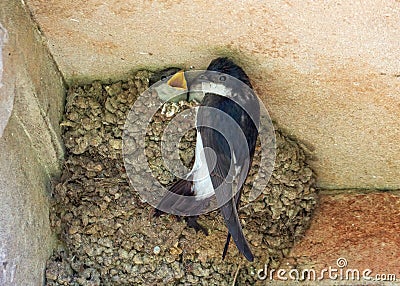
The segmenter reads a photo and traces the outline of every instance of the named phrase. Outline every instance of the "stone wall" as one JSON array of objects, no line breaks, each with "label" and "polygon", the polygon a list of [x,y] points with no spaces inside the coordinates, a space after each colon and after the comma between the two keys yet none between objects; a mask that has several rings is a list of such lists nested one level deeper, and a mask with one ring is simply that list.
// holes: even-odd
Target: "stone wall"
[{"label": "stone wall", "polygon": [[[29,12],[21,1],[6,0],[0,2],[0,22],[8,33],[8,40],[3,47],[3,85],[0,89],[0,98],[14,98],[11,116],[0,140],[0,285],[41,285],[43,282],[45,263],[53,248],[54,239],[49,226],[49,200],[50,181],[60,173],[63,148],[60,139],[59,122],[63,111],[64,85],[60,74],[43,40],[42,36],[31,18]],[[5,106],[1,105],[0,110],[5,113]]]}]

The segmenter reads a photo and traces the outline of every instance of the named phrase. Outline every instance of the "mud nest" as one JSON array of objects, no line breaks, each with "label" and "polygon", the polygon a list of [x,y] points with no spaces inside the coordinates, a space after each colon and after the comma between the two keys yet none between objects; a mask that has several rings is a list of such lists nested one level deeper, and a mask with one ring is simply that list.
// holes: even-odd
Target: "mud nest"
[{"label": "mud nest", "polygon": [[[308,165],[306,152],[298,143],[287,137],[281,130],[276,130],[276,142],[277,150],[275,168],[267,187],[257,199],[250,203],[242,201],[240,211],[245,234],[255,255],[255,263],[249,263],[239,254],[235,246],[231,244],[226,259],[222,262],[221,255],[227,232],[221,216],[215,211],[201,216],[199,222],[210,230],[208,236],[187,227],[185,223],[170,215],[153,218],[154,208],[141,200],[137,192],[130,187],[122,158],[122,134],[127,114],[138,96],[148,88],[151,72],[140,71],[124,82],[105,84],[98,82],[82,86],[73,86],[68,90],[63,127],[63,137],[67,151],[67,155],[62,176],[53,191],[50,219],[52,227],[59,237],[59,245],[47,263],[46,285],[231,285],[236,278],[238,285],[257,284],[257,269],[264,269],[264,264],[277,268],[283,257],[287,256],[294,242],[302,237],[309,225],[317,197],[314,174]],[[175,178],[162,163],[160,149],[160,134],[174,114],[191,107],[196,103],[181,102],[168,104],[153,117],[146,139],[146,156],[155,177],[164,185],[171,183]],[[182,138],[179,145],[181,159],[187,167],[193,162],[195,131],[190,131]],[[257,149],[253,164],[253,168],[246,183],[245,192],[249,187],[259,160],[259,154]]]}]

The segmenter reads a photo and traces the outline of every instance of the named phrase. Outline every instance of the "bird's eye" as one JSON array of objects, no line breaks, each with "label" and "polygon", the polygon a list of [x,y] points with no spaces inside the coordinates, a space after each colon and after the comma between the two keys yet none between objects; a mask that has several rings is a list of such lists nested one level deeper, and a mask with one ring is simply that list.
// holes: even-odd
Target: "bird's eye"
[{"label": "bird's eye", "polygon": [[225,81],[226,80],[226,76],[222,75],[219,77],[220,82],[221,81]]},{"label": "bird's eye", "polygon": [[161,81],[165,81],[167,78],[168,77],[164,75],[162,76],[161,77]]},{"label": "bird's eye", "polygon": [[207,79],[207,77],[203,74],[198,77],[201,79]]}]

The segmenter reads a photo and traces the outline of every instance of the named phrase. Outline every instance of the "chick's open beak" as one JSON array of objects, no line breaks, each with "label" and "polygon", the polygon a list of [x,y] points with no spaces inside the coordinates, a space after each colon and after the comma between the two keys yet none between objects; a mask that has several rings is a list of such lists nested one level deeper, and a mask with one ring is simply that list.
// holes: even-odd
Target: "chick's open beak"
[{"label": "chick's open beak", "polygon": [[167,82],[168,85],[175,88],[185,90],[187,90],[187,83],[183,69],[172,76]]}]

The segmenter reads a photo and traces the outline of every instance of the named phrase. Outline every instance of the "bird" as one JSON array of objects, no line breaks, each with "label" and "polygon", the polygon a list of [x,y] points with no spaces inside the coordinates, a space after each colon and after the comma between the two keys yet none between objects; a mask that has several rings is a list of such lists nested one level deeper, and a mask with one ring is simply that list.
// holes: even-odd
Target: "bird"
[{"label": "bird", "polygon": [[171,67],[156,72],[152,74],[149,80],[149,87],[155,91],[159,99],[163,102],[178,102],[182,100],[187,100],[187,82],[184,76],[184,70],[180,68],[175,67]]},{"label": "bird", "polygon": [[176,67],[170,67],[160,70],[158,70],[152,73],[149,79],[149,86],[151,86],[156,83],[160,81],[160,80],[163,81],[168,79],[179,72],[182,71],[182,68]]},{"label": "bird", "polygon": [[[238,214],[238,210],[243,187],[251,166],[256,144],[260,119],[260,108],[258,97],[254,94],[249,78],[243,69],[232,60],[226,57],[220,57],[211,61],[206,71],[187,83],[183,75],[172,76],[174,85],[188,88],[188,101],[194,95],[197,99],[199,91],[204,93],[196,114],[196,136],[195,158],[193,167],[188,174],[171,185],[168,193],[198,198],[189,205],[183,203],[184,200],[176,200],[176,196],[167,194],[158,204],[157,209],[165,209],[169,208],[183,210],[190,214],[201,213],[202,208],[205,208],[209,198],[215,195],[216,200],[228,231],[226,240],[222,255],[222,260],[226,256],[231,237],[240,252],[250,262],[254,261],[254,256],[244,235]],[[196,231],[200,230],[207,234],[208,230],[197,222],[198,215],[191,215],[186,218],[188,226],[193,227]]]}]

